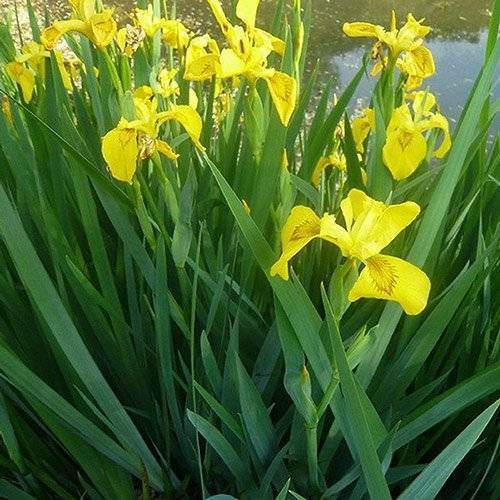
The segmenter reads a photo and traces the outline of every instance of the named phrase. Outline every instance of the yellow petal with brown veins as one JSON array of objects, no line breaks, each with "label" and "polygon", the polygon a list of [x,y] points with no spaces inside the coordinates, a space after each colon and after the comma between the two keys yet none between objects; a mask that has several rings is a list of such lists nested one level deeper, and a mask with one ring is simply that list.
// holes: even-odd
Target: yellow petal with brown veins
[{"label": "yellow petal with brown veins", "polygon": [[112,130],[105,135],[102,140],[102,153],[105,160],[113,177],[121,181],[131,183],[137,167],[137,162],[139,151],[137,141],[137,130],[130,128],[118,128]]},{"label": "yellow petal with brown veins", "polygon": [[431,285],[430,280],[424,272],[411,263],[396,257],[384,255],[378,255],[368,259],[366,267],[362,271],[358,279],[349,293],[349,301],[355,301],[361,298],[375,298],[398,302],[409,316],[419,314],[426,307]]}]

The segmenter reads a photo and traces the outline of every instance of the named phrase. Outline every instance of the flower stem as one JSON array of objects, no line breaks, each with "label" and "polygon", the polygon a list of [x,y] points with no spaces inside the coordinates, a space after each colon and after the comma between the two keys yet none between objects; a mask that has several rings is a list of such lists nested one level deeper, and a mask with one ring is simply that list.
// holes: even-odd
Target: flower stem
[{"label": "flower stem", "polygon": [[317,422],[311,424],[306,424],[305,429],[306,433],[307,449],[308,471],[310,487],[314,494],[314,495],[319,492],[318,471],[317,448]]}]

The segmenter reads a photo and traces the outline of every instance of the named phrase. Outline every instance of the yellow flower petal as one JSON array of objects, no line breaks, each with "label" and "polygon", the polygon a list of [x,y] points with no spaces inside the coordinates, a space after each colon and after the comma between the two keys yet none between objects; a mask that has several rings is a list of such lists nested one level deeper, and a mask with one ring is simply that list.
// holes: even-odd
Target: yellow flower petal
[{"label": "yellow flower petal", "polygon": [[345,220],[347,229],[351,238],[351,247],[345,246],[341,248],[345,256],[356,258],[363,261],[377,254],[384,248],[405,228],[420,214],[420,208],[415,202],[409,202],[393,205],[387,205],[370,197],[362,191],[357,189],[352,189],[347,196],[341,203],[341,210]]},{"label": "yellow flower petal", "polygon": [[341,210],[345,220],[347,229],[350,231],[355,220],[365,211],[372,207],[372,206],[381,203],[372,199],[364,192],[358,189],[351,189],[346,198],[341,201]]},{"label": "yellow flower petal", "polygon": [[410,176],[418,167],[425,157],[427,152],[427,144],[422,134],[418,131],[410,132],[403,130],[396,130],[387,134],[386,142],[383,148],[383,156],[384,164],[387,166],[395,180],[401,180]]},{"label": "yellow flower petal", "polygon": [[370,132],[375,129],[375,114],[373,109],[367,108],[363,110],[363,115],[354,118],[352,122],[352,132],[356,147],[358,152],[363,153],[364,151],[364,143]]},{"label": "yellow flower petal", "polygon": [[231,49],[223,49],[220,54],[221,78],[227,78],[231,77],[238,76],[244,73],[246,66],[244,61]]},{"label": "yellow flower petal", "polygon": [[269,33],[264,30],[258,28],[254,28],[254,34],[256,41],[256,45],[270,45],[273,51],[279,55],[283,57],[285,49],[285,42],[279,38],[276,37]]},{"label": "yellow flower petal", "polygon": [[352,37],[373,37],[378,38],[379,30],[384,28],[365,22],[354,22],[352,23],[344,23],[343,27],[343,31],[347,36]]},{"label": "yellow flower petal", "polygon": [[95,0],[70,0],[71,5],[80,19],[85,20],[90,18],[95,12]]},{"label": "yellow flower petal", "polygon": [[244,209],[248,216],[249,215],[251,214],[251,209],[246,200],[244,199],[242,199],[242,204]]},{"label": "yellow flower petal", "polygon": [[63,54],[60,50],[55,50],[54,53],[57,63],[61,76],[62,81],[64,86],[68,91],[72,91],[73,89],[70,76],[66,68],[64,63],[65,63]]},{"label": "yellow flower petal", "polygon": [[134,103],[136,99],[140,101],[146,101],[150,99],[154,94],[153,91],[150,86],[146,85],[143,85],[134,90],[133,95],[134,101]]},{"label": "yellow flower petal", "polygon": [[420,45],[410,50],[401,56],[397,61],[397,65],[401,72],[408,76],[405,85],[406,90],[412,90],[421,86],[424,79],[432,76],[435,72],[435,66],[433,57],[431,51],[425,47]]},{"label": "yellow flower petal", "polygon": [[137,141],[138,137],[137,131],[132,128],[127,128],[122,124],[105,135],[102,140],[102,153],[113,177],[119,180],[131,183],[137,167],[137,160],[139,152]]},{"label": "yellow flower petal", "polygon": [[410,38],[424,38],[432,29],[428,26],[421,25],[424,19],[417,21],[413,15],[410,12],[407,16],[407,21],[404,26],[400,30],[400,36],[404,38],[406,37]]},{"label": "yellow flower petal", "polygon": [[418,314],[426,307],[431,286],[430,281],[426,274],[416,266],[404,260],[392,256],[378,255],[370,258],[350,292],[348,298],[351,302],[363,298],[376,298],[398,302],[407,314],[412,315]]},{"label": "yellow flower petal", "polygon": [[83,21],[73,20],[68,21],[56,21],[50,26],[44,29],[41,35],[41,41],[47,50],[52,50],[55,46],[61,37],[67,32],[77,27],[83,29],[87,26],[85,24]]},{"label": "yellow flower petal", "polygon": [[311,177],[311,182],[315,187],[319,187],[322,173],[330,166],[336,167],[341,171],[345,171],[347,167],[346,164],[346,159],[344,155],[340,155],[337,153],[325,157],[321,157],[316,166]]},{"label": "yellow flower petal", "polygon": [[207,0],[210,7],[213,13],[215,18],[224,34],[226,33],[231,25],[228,20],[225,14],[220,1],[218,0]]},{"label": "yellow flower petal", "polygon": [[153,13],[153,7],[150,3],[146,9],[135,8],[135,17],[137,25],[141,27],[144,31],[148,37],[152,38],[162,26],[162,20]]},{"label": "yellow flower petal", "polygon": [[295,255],[311,241],[320,236],[320,220],[313,210],[304,206],[295,206],[292,210],[282,230],[282,253],[279,259],[272,267],[270,271],[271,276],[278,275],[287,281],[289,277],[288,263]]},{"label": "yellow flower petal", "polygon": [[[187,62],[185,68],[184,79],[192,81],[201,81],[210,79],[218,73],[220,72],[219,56],[212,54],[205,54],[195,59],[191,57],[186,58]],[[189,47],[188,52],[189,54]]]},{"label": "yellow flower petal", "polygon": [[367,238],[367,242],[365,246],[367,255],[373,255],[377,254],[397,237],[399,233],[413,222],[420,213],[420,207],[415,203],[410,201],[404,203],[386,206],[377,218],[372,227]]},{"label": "yellow flower petal", "polygon": [[198,96],[196,92],[193,88],[189,88],[189,106],[195,110],[197,110],[199,102]]},{"label": "yellow flower petal", "polygon": [[336,245],[340,248],[344,256],[348,256],[353,243],[352,238],[348,231],[338,224],[334,215],[326,214],[321,218],[320,225],[320,238]]},{"label": "yellow flower petal", "polygon": [[398,130],[413,131],[415,128],[413,119],[408,105],[405,102],[404,104],[395,109],[394,110],[388,125],[387,130],[387,134]]},{"label": "yellow flower petal", "polygon": [[287,74],[276,70],[273,75],[265,78],[274,104],[279,115],[281,121],[283,125],[287,126],[295,108],[297,96],[297,84],[294,78]]},{"label": "yellow flower petal", "polygon": [[260,0],[239,0],[236,7],[236,16],[247,25],[248,28],[253,29],[255,26],[256,19],[256,15]]},{"label": "yellow flower petal", "polygon": [[197,148],[203,151],[205,149],[200,142],[200,138],[203,126],[202,120],[199,114],[190,105],[179,105],[166,112],[159,113],[157,116],[157,124],[160,125],[166,121],[173,120],[178,121],[184,128]]},{"label": "yellow flower petal", "polygon": [[423,78],[431,77],[435,72],[435,65],[432,53],[429,49],[423,46],[418,46],[409,52],[408,56],[413,63],[415,67],[415,74]]},{"label": "yellow flower petal", "polygon": [[7,96],[3,96],[0,100],[0,110],[5,116],[5,117],[10,125],[13,126],[14,124],[11,110],[10,101],[8,97]]},{"label": "yellow flower petal", "polygon": [[161,25],[162,27],[162,40],[172,47],[176,49],[183,49],[187,47],[189,42],[190,36],[189,32],[182,22],[175,20],[163,20]]},{"label": "yellow flower petal", "polygon": [[46,50],[44,46],[33,41],[32,41],[25,44],[22,48],[22,54],[16,56],[16,61],[22,63],[27,62],[30,67],[38,73],[42,73],[44,70],[45,58],[50,57],[50,52]]},{"label": "yellow flower petal", "polygon": [[117,26],[113,18],[113,11],[110,9],[106,9],[100,13],[92,15],[89,19],[89,23],[92,35],[91,41],[99,48],[109,45],[113,40],[116,34]]},{"label": "yellow flower petal", "polygon": [[327,167],[331,165],[331,163],[329,157],[324,157],[324,156],[319,159],[319,160],[311,176],[311,183],[317,188],[319,187],[321,180],[321,176],[323,172]]},{"label": "yellow flower petal", "polygon": [[117,31],[117,32],[115,36],[115,41],[119,48],[121,52],[125,52],[126,46],[127,32],[127,28],[122,28]]},{"label": "yellow flower petal", "polygon": [[419,130],[424,131],[430,129],[437,128],[443,131],[443,137],[441,145],[433,152],[433,155],[438,158],[443,158],[451,147],[451,140],[449,130],[449,125],[448,120],[444,116],[439,113],[436,113],[431,115],[428,119],[420,121],[418,125]]},{"label": "yellow flower petal", "polygon": [[155,141],[155,146],[158,151],[167,157],[172,160],[176,160],[177,159],[179,155],[171,148],[169,144],[164,141],[157,139]]},{"label": "yellow flower petal", "polygon": [[387,67],[388,60],[389,59],[385,58],[381,61],[377,61],[374,65],[370,73],[370,76],[376,76],[383,70]]},{"label": "yellow flower petal", "polygon": [[413,100],[412,108],[416,116],[425,117],[430,115],[432,110],[436,105],[436,99],[434,95],[430,92],[426,91],[417,91],[409,94],[408,93],[406,97]]},{"label": "yellow flower petal", "polygon": [[24,99],[27,103],[31,101],[33,94],[35,86],[35,73],[31,68],[27,68],[24,64],[15,61],[7,64],[6,67],[7,74],[17,83],[20,85]]},{"label": "yellow flower petal", "polygon": [[79,32],[88,38],[98,47],[104,47],[112,42],[116,33],[116,23],[112,16],[114,12],[110,9],[105,9],[100,13],[94,14],[86,21],[79,19],[73,19],[61,21],[56,21],[42,32],[41,39],[42,43],[48,50],[52,50],[63,35],[69,32]]}]

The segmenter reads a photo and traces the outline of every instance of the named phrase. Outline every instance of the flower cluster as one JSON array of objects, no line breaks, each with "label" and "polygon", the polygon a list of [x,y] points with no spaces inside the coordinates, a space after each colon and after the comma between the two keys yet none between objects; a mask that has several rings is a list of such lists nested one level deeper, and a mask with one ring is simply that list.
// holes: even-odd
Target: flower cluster
[{"label": "flower cluster", "polygon": [[[25,103],[42,94],[47,60],[56,61],[63,84],[69,92],[73,91],[79,78],[80,60],[58,47],[59,42],[67,33],[77,33],[88,39],[99,52],[99,57],[89,59],[106,65],[106,77],[115,81],[116,101],[109,119],[101,127],[101,152],[111,176],[131,185],[142,162],[151,159],[156,166],[161,165],[160,155],[174,162],[179,158],[172,145],[178,145],[185,137],[170,138],[181,130],[198,150],[204,151],[202,115],[209,118],[208,131],[216,130],[232,109],[236,92],[251,105],[243,108],[256,121],[266,119],[263,112],[251,114],[263,107],[260,95],[267,92],[269,105],[276,110],[276,122],[287,128],[295,110],[299,92],[298,75],[304,39],[304,27],[298,14],[293,35],[287,41],[258,27],[256,21],[260,0],[238,0],[235,4],[236,25],[229,20],[219,0],[206,0],[222,34],[223,46],[208,33],[193,33],[181,20],[162,17],[159,5],[133,9],[124,26],[118,27],[113,10],[91,0],[70,0],[72,11],[71,19],[55,21],[41,32],[40,42],[26,43],[6,66],[6,72],[19,87]],[[433,157],[443,158],[451,147],[448,121],[440,112],[435,96],[420,86],[436,72],[432,53],[423,43],[431,28],[410,14],[399,29],[393,12],[389,29],[366,22],[345,23],[343,29],[347,36],[374,38],[372,76],[380,76],[371,105],[358,116],[337,125],[328,143],[314,157],[314,164],[305,166],[306,178],[313,186],[301,186],[325,198],[333,193],[337,201],[324,200],[324,206],[340,206],[340,215],[333,208],[321,217],[310,208],[300,204],[292,208],[281,234],[282,254],[270,270],[271,275],[289,279],[288,263],[312,240],[320,239],[336,246],[344,257],[364,266],[348,295],[350,301],[365,297],[397,301],[409,315],[423,311],[428,299],[431,284],[424,272],[405,260],[380,253],[419,215],[420,207],[411,201],[390,205],[376,199],[391,200],[394,181],[404,181]],[[374,154],[382,170],[387,169],[392,176],[391,185],[384,195],[372,191]],[[283,154],[283,178],[295,172],[303,158],[288,145]],[[248,130],[248,142],[256,159],[260,159],[259,138],[252,137],[252,130]],[[296,199],[292,197],[281,206],[280,218],[284,221]],[[284,58],[285,52],[289,55],[283,64],[292,74],[272,66],[274,61]],[[250,206],[244,201],[245,212],[251,216]],[[245,128],[258,130],[261,124],[257,123]],[[355,183],[348,177],[357,169]],[[300,2],[295,2],[295,11],[300,13]],[[2,103],[5,114],[10,116],[10,110]],[[203,91],[210,86],[210,99]]]},{"label": "flower cluster", "polygon": [[264,80],[268,86],[272,99],[283,125],[287,126],[295,107],[297,96],[297,87],[296,80],[284,72],[268,67],[268,58],[273,51],[283,57],[285,45],[282,40],[261,29],[256,27],[256,15],[260,0],[239,0],[236,6],[236,15],[243,23],[245,27],[232,25],[227,18],[219,0],[207,0],[226,40],[228,47],[220,50],[215,42],[209,37],[199,37],[193,42],[188,50],[185,79],[199,81],[214,77],[225,79],[227,78],[244,77],[252,86],[259,80]]},{"label": "flower cluster", "polygon": [[[314,239],[322,239],[337,246],[344,257],[363,263],[364,267],[348,295],[350,302],[363,297],[390,300],[400,303],[407,314],[418,314],[426,307],[430,289],[430,281],[424,272],[409,262],[393,256],[379,254],[389,243],[419,215],[420,207],[412,201],[390,206],[374,199],[358,189],[352,189],[339,205],[345,226],[338,225],[335,215],[327,213],[320,218],[311,208],[300,205],[293,208],[282,229],[282,254],[269,272],[284,279],[289,279],[288,265],[290,260]],[[343,29],[345,34],[351,37],[368,37],[377,39],[370,53],[375,63],[371,72],[372,77],[382,73],[389,77],[384,80],[387,104],[392,105],[400,93],[402,97],[399,104],[390,107],[390,115],[386,123],[385,142],[381,151],[383,162],[395,181],[401,181],[411,176],[430,154],[437,158],[443,158],[451,147],[448,121],[439,111],[435,96],[427,90],[417,90],[427,78],[435,74],[435,65],[431,51],[423,45],[423,39],[431,30],[409,14],[406,23],[398,30],[394,11],[390,29],[364,22],[345,23]],[[328,166],[336,167],[343,179],[347,174],[347,159],[342,150],[344,146],[344,128],[337,130],[328,153],[320,158],[313,171],[311,181],[315,187],[320,188],[322,177]],[[351,121],[352,136],[361,166],[366,153],[368,138],[384,120],[377,120],[375,108],[367,108]],[[394,93],[392,77],[395,67],[401,72],[402,90]],[[434,130],[442,135],[440,145],[429,152],[429,138],[436,139],[436,134],[429,136]],[[367,184],[367,172],[361,168],[362,181]]]},{"label": "flower cluster", "polygon": [[[417,91],[406,95],[405,101],[394,110],[386,130],[386,139],[383,149],[383,160],[395,180],[403,180],[412,175],[426,157],[428,152],[427,141],[423,133],[432,130],[442,131],[442,140],[440,145],[432,154],[438,158],[443,158],[450,148],[451,142],[448,120],[436,110],[437,106],[436,99],[432,93],[425,91]],[[368,108],[363,111],[363,115],[355,118],[352,125],[353,133],[357,148],[360,153],[364,153],[364,144],[370,132],[375,130],[375,119],[374,110]]]}]

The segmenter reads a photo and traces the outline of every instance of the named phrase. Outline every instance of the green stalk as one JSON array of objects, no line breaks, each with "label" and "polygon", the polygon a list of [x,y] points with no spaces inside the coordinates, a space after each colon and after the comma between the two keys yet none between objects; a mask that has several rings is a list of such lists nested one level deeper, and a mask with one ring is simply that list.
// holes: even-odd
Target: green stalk
[{"label": "green stalk", "polygon": [[308,473],[310,486],[313,492],[314,497],[320,490],[318,478],[317,437],[317,421],[313,423],[305,425],[307,447],[307,451]]},{"label": "green stalk", "polygon": [[[200,256],[201,246],[201,242],[203,226],[200,227],[196,253],[196,262],[197,266],[194,275],[192,292],[191,305],[190,332],[190,353],[191,391],[192,408],[195,413],[197,413],[196,393],[195,384],[195,338],[196,316],[197,298]],[[202,460],[201,459],[201,450],[199,438],[199,433],[197,429],[195,429],[196,450],[197,456],[197,463],[202,493],[202,497],[205,498],[207,493],[204,480]]]}]

